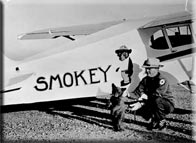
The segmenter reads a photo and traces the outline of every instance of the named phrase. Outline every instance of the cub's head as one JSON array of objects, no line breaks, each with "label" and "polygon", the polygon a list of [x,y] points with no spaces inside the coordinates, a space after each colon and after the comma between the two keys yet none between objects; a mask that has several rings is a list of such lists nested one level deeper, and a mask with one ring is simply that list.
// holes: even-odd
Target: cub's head
[{"label": "cub's head", "polygon": [[112,86],[112,96],[113,96],[117,98],[122,96],[124,91],[126,90],[126,88],[122,88],[118,87],[113,83]]},{"label": "cub's head", "polygon": [[112,93],[110,99],[109,99],[107,104],[108,108],[112,109],[114,107],[124,104],[123,100],[122,102],[123,93],[126,89],[127,88],[122,88],[118,87],[114,84],[112,84]]}]

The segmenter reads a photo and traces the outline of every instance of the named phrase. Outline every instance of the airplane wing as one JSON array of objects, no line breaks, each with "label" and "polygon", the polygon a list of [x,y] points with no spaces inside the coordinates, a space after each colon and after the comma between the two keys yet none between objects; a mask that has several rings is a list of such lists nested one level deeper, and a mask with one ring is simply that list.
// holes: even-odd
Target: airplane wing
[{"label": "airplane wing", "polygon": [[123,22],[124,20],[120,20],[118,21],[113,21],[96,24],[77,25],[75,26],[66,27],[56,28],[52,28],[41,30],[36,31],[19,35],[18,38],[20,40],[40,39],[51,39],[60,37],[64,37],[69,39],[72,40],[76,40],[70,36],[83,35],[88,35],[94,33],[112,26]]},{"label": "airplane wing", "polygon": [[195,19],[195,17],[193,17],[193,15],[189,12],[187,12],[183,11],[183,12],[171,14],[169,15],[161,16],[155,19],[141,27],[142,28],[147,28],[154,27],[162,25],[169,25],[171,24],[183,22],[184,23],[186,21],[190,21],[191,19]]}]

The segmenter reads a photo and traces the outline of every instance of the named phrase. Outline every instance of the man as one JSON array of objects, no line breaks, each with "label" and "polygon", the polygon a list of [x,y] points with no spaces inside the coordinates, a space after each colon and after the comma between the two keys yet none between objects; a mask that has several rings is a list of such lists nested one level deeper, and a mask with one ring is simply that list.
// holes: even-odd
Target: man
[{"label": "man", "polygon": [[174,99],[171,91],[170,86],[166,78],[159,72],[159,68],[164,66],[159,64],[160,62],[158,59],[154,58],[149,58],[144,62],[143,67],[144,68],[147,75],[147,76],[142,79],[135,91],[139,96],[138,101],[137,103],[130,105],[132,111],[135,111],[139,109],[143,109],[142,116],[147,120],[151,119],[151,121],[147,129],[151,130],[154,129],[158,129],[160,130],[166,127],[166,123],[164,121],[166,115],[174,111]]},{"label": "man", "polygon": [[123,46],[119,46],[121,47],[114,52],[117,54],[117,55],[120,61],[120,67],[116,70],[119,70],[120,69],[122,80],[120,83],[120,86],[126,88],[127,90],[125,91],[123,96],[127,96],[128,92],[128,88],[130,83],[131,83],[131,77],[133,73],[133,64],[131,58],[130,59],[129,55],[132,51],[133,50],[129,49],[124,45],[121,45]]}]

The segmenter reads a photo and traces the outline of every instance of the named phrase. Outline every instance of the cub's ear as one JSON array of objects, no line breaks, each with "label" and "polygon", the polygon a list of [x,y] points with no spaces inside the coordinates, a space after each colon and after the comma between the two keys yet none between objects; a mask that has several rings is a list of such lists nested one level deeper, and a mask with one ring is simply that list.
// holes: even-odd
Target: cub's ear
[{"label": "cub's ear", "polygon": [[112,89],[116,88],[116,86],[113,82],[112,85]]},{"label": "cub's ear", "polygon": [[116,93],[117,89],[116,85],[113,83],[112,84],[112,95]]},{"label": "cub's ear", "polygon": [[121,89],[123,93],[126,89],[127,88],[121,88]]}]

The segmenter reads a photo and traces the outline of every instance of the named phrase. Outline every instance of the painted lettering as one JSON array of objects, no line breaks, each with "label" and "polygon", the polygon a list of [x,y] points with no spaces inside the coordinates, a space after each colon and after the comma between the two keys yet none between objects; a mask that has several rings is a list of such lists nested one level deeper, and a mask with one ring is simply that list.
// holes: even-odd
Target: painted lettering
[{"label": "painted lettering", "polygon": [[93,71],[97,71],[97,68],[92,68],[94,69],[89,69],[90,79],[90,84],[93,84],[100,83],[100,80],[95,81],[95,80],[92,78],[96,76],[95,72]]},{"label": "painted lettering", "polygon": [[109,65],[105,71],[100,67],[99,66],[100,72],[101,70],[104,74],[104,81],[107,82],[107,74],[106,74],[109,69],[110,69],[111,65]]},{"label": "painted lettering", "polygon": [[87,83],[85,79],[82,74],[83,74],[85,70],[83,70],[79,73],[79,75],[77,71],[74,72],[75,76],[76,86],[80,85],[79,84],[78,80],[79,82],[79,78],[83,80],[84,84],[88,84]]},{"label": "painted lettering", "polygon": [[34,86],[35,89],[39,91],[43,91],[47,89],[48,87],[48,85],[46,81],[45,82],[45,77],[39,77],[37,80],[37,85],[38,83],[40,87],[41,85],[40,84],[42,84],[43,87],[39,88],[37,87],[39,86]]},{"label": "painted lettering", "polygon": [[[107,75],[111,65],[110,65],[105,68],[105,69],[101,67],[88,69],[89,70],[74,71],[73,73],[67,72],[62,75],[59,74],[55,75],[50,75],[47,80],[47,78],[42,76],[37,78],[36,83],[36,84],[38,84],[33,87],[38,91],[53,90],[55,85],[59,86],[59,88],[62,88],[76,86],[92,84],[98,84],[102,82],[108,82]],[[100,73],[103,73],[103,76],[100,76]]]},{"label": "painted lettering", "polygon": [[51,76],[50,77],[50,82],[49,86],[50,84],[49,89],[50,91],[52,89],[53,81],[59,80],[58,81],[58,82],[60,86],[60,88],[63,88],[63,86],[59,75],[55,76],[57,77]]},{"label": "painted lettering", "polygon": [[[74,81],[73,82],[73,77],[71,73],[65,73],[63,77],[63,82],[66,87],[71,87],[72,86]],[[70,78],[70,80],[67,80],[68,75]],[[69,81],[70,81],[70,83],[66,83]]]}]

